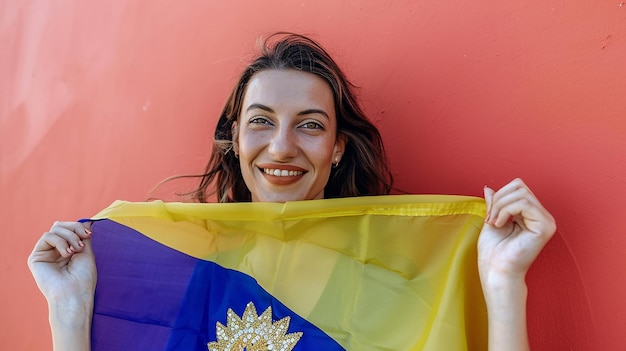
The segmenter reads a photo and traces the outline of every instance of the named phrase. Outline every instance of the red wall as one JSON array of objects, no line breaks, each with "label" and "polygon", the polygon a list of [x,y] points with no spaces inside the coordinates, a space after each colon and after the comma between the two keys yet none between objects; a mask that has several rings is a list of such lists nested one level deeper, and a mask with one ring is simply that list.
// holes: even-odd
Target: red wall
[{"label": "red wall", "polygon": [[256,37],[279,29],[314,34],[330,51],[360,88],[363,104],[384,135],[398,187],[411,192],[480,195],[484,184],[499,186],[517,176],[524,178],[556,217],[560,228],[529,273],[529,330],[534,350],[612,350],[622,348],[626,324],[625,235],[619,221],[626,208],[626,2],[601,0],[547,1],[538,2],[438,1],[189,1],[184,4],[167,1],[0,1],[0,172],[2,229],[0,349],[33,350],[50,348],[46,306],[24,263],[36,239],[56,220],[70,220],[91,215],[116,199],[143,200],[151,187],[168,175],[200,171],[208,153],[213,125],[238,71],[254,50]]}]

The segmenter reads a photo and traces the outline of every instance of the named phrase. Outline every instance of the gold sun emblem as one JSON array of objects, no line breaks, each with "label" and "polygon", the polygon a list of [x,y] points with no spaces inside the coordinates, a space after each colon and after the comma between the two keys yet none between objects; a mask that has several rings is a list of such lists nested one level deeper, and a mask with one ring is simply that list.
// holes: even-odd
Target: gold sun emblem
[{"label": "gold sun emblem", "polygon": [[225,326],[218,322],[216,324],[217,341],[208,343],[208,351],[289,351],[293,349],[304,333],[300,332],[286,334],[289,327],[290,319],[288,316],[273,323],[271,305],[258,317],[254,303],[249,302],[241,318],[229,308],[227,312],[227,325]]}]

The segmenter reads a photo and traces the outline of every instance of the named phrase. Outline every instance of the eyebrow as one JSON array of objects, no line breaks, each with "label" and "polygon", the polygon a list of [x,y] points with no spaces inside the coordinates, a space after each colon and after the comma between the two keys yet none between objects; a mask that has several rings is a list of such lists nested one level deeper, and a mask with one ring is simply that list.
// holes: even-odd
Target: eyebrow
[{"label": "eyebrow", "polygon": [[[330,118],[328,114],[323,110],[319,109],[307,109],[298,113],[297,115],[300,116],[312,114],[320,114],[324,116],[328,119],[330,120]],[[258,103],[253,103],[245,110],[248,111],[255,109],[260,109],[271,113],[275,113],[275,111],[271,108],[265,105]]]}]

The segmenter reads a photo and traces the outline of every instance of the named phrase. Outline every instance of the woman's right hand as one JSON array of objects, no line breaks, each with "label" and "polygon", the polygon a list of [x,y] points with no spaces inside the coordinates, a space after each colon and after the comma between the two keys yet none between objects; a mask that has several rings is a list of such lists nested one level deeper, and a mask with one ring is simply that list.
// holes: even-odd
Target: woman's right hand
[{"label": "woman's right hand", "polygon": [[49,231],[44,233],[36,244],[28,259],[28,264],[38,286],[48,302],[49,308],[49,315],[53,338],[54,350],[88,350],[90,346],[90,331],[93,312],[93,304],[97,275],[94,256],[91,245],[91,223],[65,222],[56,222]]},{"label": "woman's right hand", "polygon": [[39,288],[50,303],[89,301],[93,300],[97,276],[94,257],[90,242],[91,234],[91,223],[65,222],[55,222],[49,231],[44,233],[37,243],[28,259],[28,264]]}]

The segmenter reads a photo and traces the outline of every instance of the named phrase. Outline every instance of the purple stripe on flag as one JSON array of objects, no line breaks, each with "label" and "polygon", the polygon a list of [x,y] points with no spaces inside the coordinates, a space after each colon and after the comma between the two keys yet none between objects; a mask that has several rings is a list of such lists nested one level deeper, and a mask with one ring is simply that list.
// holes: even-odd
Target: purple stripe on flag
[{"label": "purple stripe on flag", "polygon": [[93,223],[93,244],[98,270],[98,283],[96,289],[94,315],[92,334],[92,351],[103,350],[112,351],[119,350],[165,350],[173,323],[176,319],[191,276],[197,263],[197,259],[176,251],[148,238],[132,229],[109,220],[102,220]]}]

